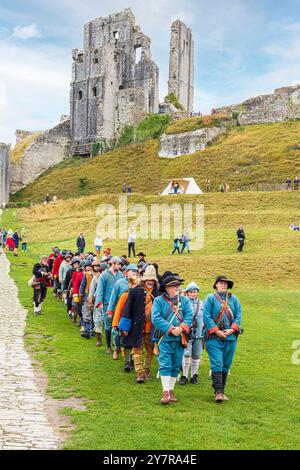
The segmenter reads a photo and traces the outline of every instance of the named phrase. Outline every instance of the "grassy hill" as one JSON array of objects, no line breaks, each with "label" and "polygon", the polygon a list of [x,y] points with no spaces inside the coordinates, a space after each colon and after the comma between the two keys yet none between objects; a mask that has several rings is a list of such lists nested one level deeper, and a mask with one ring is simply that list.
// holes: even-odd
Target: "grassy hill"
[{"label": "grassy hill", "polygon": [[[205,178],[210,178],[213,190],[217,191],[221,182],[229,183],[233,191],[239,187],[243,190],[255,189],[258,183],[262,185],[283,183],[287,177],[293,178],[296,174],[300,175],[300,122],[289,122],[231,128],[228,134],[207,147],[205,151],[171,160],[158,158],[159,141],[154,139],[137,144],[121,147],[109,153],[86,160],[78,158],[71,159],[49,170],[30,185],[13,197],[12,201],[40,201],[46,193],[65,199],[100,193],[119,193],[123,182],[131,184],[135,193],[156,194],[162,192],[171,178],[194,177],[201,188],[203,188]],[[180,124],[180,131],[184,131],[185,126],[194,125],[194,121]]]},{"label": "grassy hill", "polygon": [[[29,252],[17,258],[12,257],[12,274],[18,285],[22,303],[29,311],[26,335],[27,347],[43,365],[49,377],[48,393],[57,398],[69,396],[84,397],[88,402],[86,411],[67,409],[63,413],[70,416],[75,428],[65,446],[69,449],[243,449],[298,449],[300,445],[298,404],[299,366],[292,365],[293,343],[300,338],[299,299],[300,234],[289,231],[289,224],[294,221],[300,223],[300,192],[281,192],[267,193],[250,192],[225,194],[207,194],[197,197],[182,196],[170,200],[182,203],[203,203],[205,211],[205,248],[189,255],[171,256],[172,240],[137,240],[137,248],[146,252],[148,260],[158,261],[162,273],[167,267],[180,273],[187,282],[194,280],[200,284],[202,299],[211,292],[214,276],[223,273],[235,281],[234,292],[242,302],[244,335],[239,339],[237,352],[229,380],[227,392],[232,401],[218,407],[213,402],[208,359],[205,352],[201,366],[199,386],[176,387],[179,404],[167,409],[160,406],[161,385],[155,378],[144,386],[136,385],[133,374],[124,375],[121,361],[114,362],[105,353],[105,348],[96,348],[94,339],[88,341],[80,337],[78,330],[67,318],[64,306],[49,295],[44,305],[44,314],[38,318],[32,315],[31,290],[27,286],[33,263],[54,246],[74,248],[77,234],[83,230],[91,250],[98,220],[96,209],[100,203],[118,204],[118,194],[97,194],[48,205],[5,211],[1,224],[8,228],[27,227],[29,239]],[[236,229],[240,222],[244,222],[246,234],[246,247],[242,255],[236,252]],[[166,197],[133,195],[128,203],[143,203],[149,210],[150,204],[165,202]],[[114,254],[126,253],[127,240],[105,240],[105,246],[112,246]],[[147,178],[151,174],[145,173],[140,180],[150,190]],[[154,378],[158,366],[155,359],[152,370]],[[244,131],[256,134],[260,129],[250,128]],[[227,138],[238,140],[243,132]],[[126,430],[139,428],[138,434]],[[282,130],[280,149],[284,147]],[[111,184],[111,193],[119,189]],[[80,165],[90,165],[91,161]]]}]

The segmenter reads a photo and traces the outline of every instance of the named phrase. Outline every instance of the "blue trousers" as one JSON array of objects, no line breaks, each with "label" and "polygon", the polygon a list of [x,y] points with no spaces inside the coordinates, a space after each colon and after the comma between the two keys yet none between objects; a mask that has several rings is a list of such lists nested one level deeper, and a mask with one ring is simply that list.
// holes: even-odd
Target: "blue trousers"
[{"label": "blue trousers", "polygon": [[182,346],[180,341],[172,341],[162,340],[159,346],[159,354],[158,359],[160,376],[170,376],[174,378],[178,376],[181,368],[184,349]]},{"label": "blue trousers", "polygon": [[202,355],[202,339],[200,338],[194,338],[188,343],[188,347],[184,350],[184,356],[187,357],[192,357],[192,359],[196,360],[200,360]]},{"label": "blue trousers", "polygon": [[231,367],[233,359],[237,344],[237,340],[223,341],[220,339],[212,339],[205,342],[205,346],[210,360],[210,367],[212,372],[228,372]]}]

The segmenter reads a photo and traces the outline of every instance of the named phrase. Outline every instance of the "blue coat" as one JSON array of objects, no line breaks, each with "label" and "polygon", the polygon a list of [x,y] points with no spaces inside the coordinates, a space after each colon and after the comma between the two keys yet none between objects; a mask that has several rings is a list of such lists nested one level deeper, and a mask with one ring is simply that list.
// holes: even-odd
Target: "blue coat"
[{"label": "blue coat", "polygon": [[[165,300],[164,296],[159,296],[154,300],[152,310],[152,322],[156,328],[162,331],[165,335],[162,341],[180,341],[180,336],[176,337],[173,335],[168,333],[171,326],[178,327],[181,323],[177,316],[172,320],[174,313],[172,310],[165,321],[165,317],[170,307],[168,302]],[[183,318],[182,322],[190,328],[192,324],[193,316],[193,311],[187,298],[179,295],[180,308],[181,310],[180,314]]]},{"label": "blue coat", "polygon": [[[205,301],[204,306],[204,311],[203,313],[205,329],[204,332],[204,336],[207,332],[212,335],[217,329],[217,326],[215,321],[220,311],[222,306],[218,299],[216,298],[215,294],[209,294]],[[242,310],[241,305],[239,301],[236,296],[232,295],[229,298],[228,304],[232,311],[234,316],[232,325],[231,325],[225,312],[222,318],[219,323],[219,327],[222,320],[224,323],[224,329],[231,329],[229,328],[237,329],[241,324],[242,314]],[[227,337],[226,341],[236,340],[236,336],[234,333]],[[227,294],[219,294],[222,299],[225,300]]]},{"label": "blue coat", "polygon": [[111,293],[109,304],[107,309],[108,311],[112,311],[114,312],[118,301],[123,293],[129,290],[128,278],[124,278],[119,280],[115,283],[115,284]]},{"label": "blue coat", "polygon": [[123,279],[123,275],[119,270],[115,275],[108,269],[101,274],[97,285],[95,306],[100,302],[104,303],[103,304],[103,309],[106,313],[109,302],[111,294],[115,285],[118,280]]},{"label": "blue coat", "polygon": [[196,311],[198,303],[199,303],[199,307],[197,317],[196,315],[195,322],[196,328],[192,330],[193,336],[194,339],[198,339],[203,337],[203,313],[204,305],[203,301],[197,298],[195,299],[190,299],[188,296],[187,298],[192,308],[193,312],[193,316],[195,316]]}]

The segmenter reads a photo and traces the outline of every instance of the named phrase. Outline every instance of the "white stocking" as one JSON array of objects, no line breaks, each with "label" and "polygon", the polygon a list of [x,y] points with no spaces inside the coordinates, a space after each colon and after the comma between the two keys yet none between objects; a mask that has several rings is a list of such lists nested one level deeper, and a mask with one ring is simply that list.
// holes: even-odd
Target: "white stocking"
[{"label": "white stocking", "polygon": [[170,377],[169,380],[169,390],[174,390],[175,385],[177,378],[178,377]]},{"label": "white stocking", "polygon": [[185,356],[183,356],[182,367],[183,375],[184,377],[188,377],[189,370],[190,364],[190,359],[192,358]]},{"label": "white stocking", "polygon": [[197,359],[192,359],[191,374],[192,378],[194,375],[198,375],[198,371],[200,363],[200,358],[199,360]]},{"label": "white stocking", "polygon": [[170,390],[169,386],[170,382],[170,378],[172,377],[169,376],[161,376],[161,380],[163,389],[163,391],[168,391]]}]

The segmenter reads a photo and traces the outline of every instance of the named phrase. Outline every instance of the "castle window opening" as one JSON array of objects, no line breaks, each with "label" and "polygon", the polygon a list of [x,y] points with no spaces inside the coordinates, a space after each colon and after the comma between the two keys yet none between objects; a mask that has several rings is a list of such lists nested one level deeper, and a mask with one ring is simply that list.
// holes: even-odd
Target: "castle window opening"
[{"label": "castle window opening", "polygon": [[83,94],[81,90],[80,89],[77,93],[77,100],[80,100],[78,101],[82,100]]},{"label": "castle window opening", "polygon": [[140,61],[142,52],[142,48],[139,46],[140,47],[136,47],[135,50],[136,55],[135,58],[135,62],[136,64]]},{"label": "castle window opening", "polygon": [[117,40],[119,39],[119,32],[118,31],[114,31],[113,34],[113,38]]},{"label": "castle window opening", "polygon": [[83,54],[78,54],[78,61],[79,63],[83,63]]},{"label": "castle window opening", "polygon": [[92,91],[93,95],[93,97],[97,97],[97,87],[93,87]]},{"label": "castle window opening", "polygon": [[130,102],[133,102],[134,100],[134,94],[131,94],[129,98]]},{"label": "castle window opening", "polygon": [[99,63],[99,59],[98,58],[94,58],[93,60],[93,64],[95,64],[95,65]]}]

